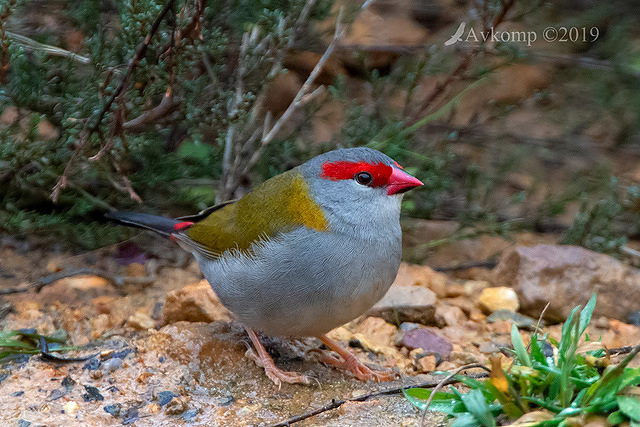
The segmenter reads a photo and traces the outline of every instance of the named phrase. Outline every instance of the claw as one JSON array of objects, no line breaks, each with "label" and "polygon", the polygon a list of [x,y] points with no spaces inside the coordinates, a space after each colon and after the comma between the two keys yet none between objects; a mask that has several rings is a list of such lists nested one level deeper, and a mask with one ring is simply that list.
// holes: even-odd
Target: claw
[{"label": "claw", "polygon": [[397,374],[393,372],[389,372],[377,371],[372,369],[360,362],[356,356],[341,347],[341,346],[324,335],[321,335],[317,337],[340,357],[340,359],[329,353],[321,353],[320,358],[320,362],[328,364],[338,368],[345,369],[355,376],[359,380],[365,382],[372,380],[376,382],[391,381],[397,378]]},{"label": "claw", "polygon": [[254,360],[258,366],[264,368],[266,376],[280,389],[282,382],[294,384],[296,383],[307,384],[311,384],[311,379],[305,375],[299,373],[284,371],[278,368],[261,343],[258,336],[255,331],[245,326],[245,328],[256,349],[257,355],[252,349],[248,349],[245,355]]}]

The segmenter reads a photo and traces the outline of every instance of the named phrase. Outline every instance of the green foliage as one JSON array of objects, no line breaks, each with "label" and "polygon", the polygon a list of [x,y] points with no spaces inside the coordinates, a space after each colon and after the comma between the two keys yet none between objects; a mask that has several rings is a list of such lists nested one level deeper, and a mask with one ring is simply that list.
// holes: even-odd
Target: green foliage
[{"label": "green foliage", "polygon": [[[456,379],[472,390],[467,393],[461,393],[451,386],[451,392],[437,392],[428,409],[445,413],[454,420],[451,425],[493,426],[507,419],[512,421],[526,413],[543,409],[549,412],[539,425],[552,426],[576,425],[580,418],[592,414],[608,416],[613,425],[631,421],[632,426],[640,420],[640,369],[627,367],[640,351],[639,345],[617,366],[609,366],[603,350],[589,351],[584,355],[577,352],[578,345],[591,319],[596,302],[595,293],[584,308],[576,307],[564,323],[560,343],[555,342],[546,335],[532,334],[530,347],[525,346],[517,327],[513,324],[512,335],[514,363],[508,371],[504,371],[499,366],[492,369],[491,379],[481,382],[457,375]],[[404,391],[406,398],[422,411],[426,409],[426,401],[431,395],[431,389],[409,389]],[[542,350],[549,342],[557,349],[557,355]]]},{"label": "green foliage", "polygon": [[[96,124],[98,114],[120,83],[132,58],[166,2],[158,0],[117,1],[110,5],[94,0],[82,0],[69,5],[57,19],[69,19],[85,36],[82,54],[91,61],[87,64],[79,63],[72,55],[52,56],[38,49],[27,51],[23,45],[8,37],[9,79],[0,89],[0,112],[11,106],[19,106],[20,118],[0,131],[0,230],[10,233],[46,234],[91,248],[112,242],[124,232],[109,230],[94,222],[112,205],[122,209],[139,209],[130,196],[133,191],[141,195],[147,208],[154,212],[173,211],[180,213],[200,210],[215,201],[214,182],[222,176],[221,161],[225,131],[232,123],[240,127],[248,121],[258,94],[273,76],[267,75],[274,61],[279,60],[293,35],[293,26],[305,3],[297,0],[251,0],[240,2],[207,2],[200,21],[201,34],[183,34],[172,48],[172,28],[187,28],[194,16],[196,2],[176,1],[175,16],[170,12],[160,25],[134,72],[121,105],[116,101],[85,146],[78,147],[84,123]],[[118,113],[125,121],[139,117],[160,103],[168,87],[177,101],[175,109],[165,120],[109,137]],[[246,30],[265,40],[262,50],[255,49],[247,53],[243,98],[232,116],[228,108],[236,90],[235,72],[237,61],[230,52],[236,51]],[[12,6],[5,25],[16,25],[34,6],[28,2],[1,2],[0,8]],[[49,199],[52,189],[72,159],[67,186],[55,204]],[[312,7],[310,21],[325,18],[332,1],[322,0]],[[58,136],[43,136],[38,126],[47,121],[58,127]],[[62,41],[57,34],[44,34],[37,41],[59,46]],[[89,160],[107,144],[112,144],[97,161]]]},{"label": "green foliage", "polygon": [[631,217],[633,223],[638,224],[640,217],[637,211],[639,187],[629,187],[622,191],[617,179],[612,177],[603,198],[594,202],[590,199],[589,194],[583,193],[581,199],[581,206],[575,217],[573,225],[563,234],[562,243],[580,245],[592,250],[605,253],[613,253],[626,244],[627,239],[620,227],[619,221],[625,216]]},{"label": "green foliage", "polygon": [[0,363],[4,363],[22,355],[30,355],[39,354],[45,350],[41,346],[46,342],[47,352],[57,352],[74,350],[75,347],[62,345],[67,341],[66,333],[62,331],[54,336],[48,336],[39,334],[34,330],[10,330],[6,331],[0,331]]}]

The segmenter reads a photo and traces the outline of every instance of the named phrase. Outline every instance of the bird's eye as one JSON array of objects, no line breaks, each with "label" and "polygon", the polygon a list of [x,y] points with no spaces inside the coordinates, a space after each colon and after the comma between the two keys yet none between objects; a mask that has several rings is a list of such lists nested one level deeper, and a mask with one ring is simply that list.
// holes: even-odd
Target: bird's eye
[{"label": "bird's eye", "polygon": [[355,174],[354,178],[357,183],[364,186],[368,186],[373,182],[373,178],[371,174],[368,172],[360,172]]}]

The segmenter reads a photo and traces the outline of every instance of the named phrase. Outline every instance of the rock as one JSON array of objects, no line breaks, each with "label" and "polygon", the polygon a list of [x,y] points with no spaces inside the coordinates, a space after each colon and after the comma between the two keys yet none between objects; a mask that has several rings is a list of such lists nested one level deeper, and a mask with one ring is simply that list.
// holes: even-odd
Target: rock
[{"label": "rock", "polygon": [[122,359],[115,357],[117,358],[112,358],[107,360],[101,364],[101,366],[102,370],[106,373],[111,373],[123,367],[123,363]]},{"label": "rock", "polygon": [[173,399],[166,405],[165,410],[166,415],[178,415],[184,413],[188,408],[188,402],[186,397],[178,397]]},{"label": "rock", "polygon": [[479,346],[478,350],[482,353],[496,353],[500,351],[499,347],[494,343],[492,342],[482,342]]},{"label": "rock", "polygon": [[355,335],[362,343],[366,349],[378,352],[379,348],[393,346],[395,341],[398,330],[394,325],[387,323],[384,319],[375,317],[369,317],[357,327]]},{"label": "rock", "polygon": [[171,402],[173,398],[178,397],[178,395],[170,391],[161,391],[157,396],[158,403],[160,406],[164,406]]},{"label": "rock", "polygon": [[498,310],[509,310],[514,312],[518,312],[519,304],[517,293],[512,288],[506,287],[493,287],[483,289],[478,299],[478,303],[482,309],[489,313],[492,313]]},{"label": "rock", "polygon": [[404,335],[400,341],[401,345],[411,350],[418,348],[422,349],[424,353],[436,353],[440,355],[444,358],[449,356],[453,349],[452,345],[445,339],[425,328],[415,328],[404,333]]},{"label": "rock", "polygon": [[145,267],[142,263],[134,262],[126,266],[126,276],[131,277],[144,277],[147,275]]},{"label": "rock", "polygon": [[506,320],[499,320],[492,323],[487,323],[486,327],[488,331],[492,333],[501,335],[502,334],[506,334],[504,335],[510,334],[512,327],[513,322]]},{"label": "rock", "polygon": [[397,275],[392,286],[417,286],[429,288],[431,290],[439,297],[444,297],[447,295],[448,279],[446,275],[442,273],[439,273],[426,266],[404,263],[401,264]]},{"label": "rock", "polygon": [[466,316],[464,311],[459,307],[446,304],[439,304],[436,309],[435,315],[438,323],[448,326],[454,326],[458,325],[467,320],[467,316]]},{"label": "rock", "polygon": [[517,247],[505,255],[494,270],[494,283],[513,287],[519,296],[522,312],[537,319],[547,303],[551,302],[545,313],[545,318],[554,321],[563,321],[575,306],[586,304],[593,292],[597,292],[598,299],[595,311],[595,316],[606,316],[626,321],[633,312],[640,309],[640,270],[628,266],[608,256],[575,246],[539,245],[533,247]]},{"label": "rock", "polygon": [[163,310],[163,324],[166,325],[180,321],[197,322],[211,322],[215,320],[228,321],[231,319],[231,314],[220,302],[209,284],[206,280],[199,281],[199,283],[187,286],[182,289],[169,292],[166,297],[166,301]]},{"label": "rock", "polygon": [[428,373],[436,370],[437,366],[437,357],[434,355],[427,355],[420,358],[416,361],[416,364],[419,372]]},{"label": "rock", "polygon": [[368,313],[371,316],[380,317],[391,323],[412,322],[420,323],[426,325],[431,325],[435,324],[435,309],[436,297],[435,293],[425,287],[415,286],[392,286],[387,293]]},{"label": "rock", "polygon": [[137,311],[127,319],[126,325],[135,329],[142,330],[147,330],[155,327],[155,321],[143,311]]},{"label": "rock", "polygon": [[[495,322],[508,320],[516,324],[518,328],[527,328],[533,330],[539,322],[532,318],[514,312],[510,310],[505,310],[501,309],[496,311],[486,318],[487,322],[491,323]],[[544,326],[545,322],[541,321],[539,326]]]},{"label": "rock", "polygon": [[[602,344],[609,348],[615,348],[638,345],[638,337],[640,337],[640,327],[624,323],[615,319],[610,319],[610,330],[602,335]],[[594,334],[590,334],[591,337]]]},{"label": "rock", "polygon": [[79,406],[77,402],[73,401],[67,401],[63,406],[64,413],[72,417],[74,417],[79,409]]}]

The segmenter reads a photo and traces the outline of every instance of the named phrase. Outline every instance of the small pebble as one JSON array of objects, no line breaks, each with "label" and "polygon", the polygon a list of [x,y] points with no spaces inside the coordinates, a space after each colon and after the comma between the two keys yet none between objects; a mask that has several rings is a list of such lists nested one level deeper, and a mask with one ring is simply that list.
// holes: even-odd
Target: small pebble
[{"label": "small pebble", "polygon": [[109,413],[110,414],[115,417],[119,417],[121,410],[121,404],[119,403],[115,403],[117,404],[108,405],[104,407],[105,412]]},{"label": "small pebble", "polygon": [[222,406],[228,406],[232,405],[236,401],[234,397],[232,396],[227,396],[229,397],[221,398],[219,403],[221,407]]},{"label": "small pebble", "polygon": [[100,360],[97,358],[91,358],[83,367],[83,369],[87,369],[91,371],[96,370],[100,367]]},{"label": "small pebble", "polygon": [[131,424],[139,419],[139,409],[136,407],[131,407],[122,412],[122,424],[125,425]]},{"label": "small pebble", "polygon": [[482,353],[495,353],[500,351],[499,347],[494,343],[492,342],[484,342],[480,344],[478,350]]},{"label": "small pebble", "polygon": [[183,413],[181,418],[188,422],[192,421],[196,416],[198,412],[199,411],[195,408],[191,409],[189,409],[189,410]]},{"label": "small pebble", "polygon": [[103,363],[101,367],[103,371],[107,373],[111,373],[123,367],[123,363],[121,358],[115,357],[117,358],[113,358],[109,359]]},{"label": "small pebble", "polygon": [[59,389],[55,389],[53,390],[52,390],[49,396],[49,400],[51,401],[56,400],[62,397],[63,396],[67,393]]},{"label": "small pebble", "polygon": [[165,406],[165,414],[170,415],[178,415],[184,413],[188,408],[187,404],[183,398],[177,398],[172,400]]},{"label": "small pebble", "polygon": [[10,394],[10,396],[15,397],[19,397],[23,395],[24,395],[24,391],[16,391],[18,392],[14,392]]},{"label": "small pebble", "polygon": [[68,401],[70,402],[66,402],[63,406],[63,409],[64,413],[71,416],[75,416],[79,408],[79,406],[77,402],[73,401]]},{"label": "small pebble", "polygon": [[158,394],[157,399],[160,406],[164,406],[171,402],[172,401],[174,397],[178,397],[179,396],[170,391],[163,391]]},{"label": "small pebble", "polygon": [[87,393],[82,394],[83,399],[88,402],[93,401],[100,401],[104,400],[104,397],[100,393],[98,388],[92,386],[88,386],[84,385],[85,389]]},{"label": "small pebble", "polygon": [[61,384],[68,390],[72,388],[76,383],[71,377],[67,376],[62,380]]},{"label": "small pebble", "polygon": [[151,403],[147,408],[147,411],[151,414],[156,414],[160,412],[161,411],[161,407],[159,404],[155,403]]},{"label": "small pebble", "polygon": [[29,427],[31,424],[31,422],[21,419],[19,420],[18,421],[18,427]]}]

